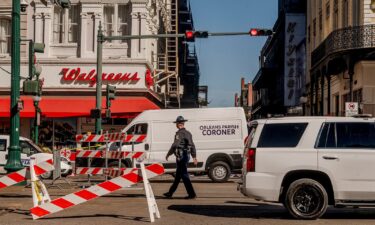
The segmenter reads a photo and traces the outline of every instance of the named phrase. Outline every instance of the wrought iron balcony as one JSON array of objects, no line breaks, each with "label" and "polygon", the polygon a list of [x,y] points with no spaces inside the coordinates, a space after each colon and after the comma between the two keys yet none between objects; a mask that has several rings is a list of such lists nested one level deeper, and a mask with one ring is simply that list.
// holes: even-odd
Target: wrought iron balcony
[{"label": "wrought iron balcony", "polygon": [[367,49],[375,48],[375,25],[365,25],[363,26],[348,27],[336,30],[330,33],[326,39],[312,52],[311,61],[312,67],[314,67],[327,58],[335,55],[336,54],[341,54],[350,50]]}]

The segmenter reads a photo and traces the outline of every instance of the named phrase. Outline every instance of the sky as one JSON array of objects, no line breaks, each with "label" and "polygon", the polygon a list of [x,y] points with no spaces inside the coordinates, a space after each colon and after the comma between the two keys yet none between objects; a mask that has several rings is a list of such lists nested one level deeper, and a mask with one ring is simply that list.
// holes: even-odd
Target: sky
[{"label": "sky", "polygon": [[[209,107],[225,107],[234,105],[234,94],[240,92],[240,83],[241,77],[245,78],[246,82],[251,82],[259,68],[259,55],[262,47],[266,40],[266,37],[234,36],[227,37],[210,37],[206,39],[196,39],[195,45],[200,69],[200,85],[208,85],[208,93]],[[210,32],[245,32],[250,30],[250,28],[272,28],[277,18],[277,6],[278,0],[190,0],[194,22],[195,30],[207,30]]]}]

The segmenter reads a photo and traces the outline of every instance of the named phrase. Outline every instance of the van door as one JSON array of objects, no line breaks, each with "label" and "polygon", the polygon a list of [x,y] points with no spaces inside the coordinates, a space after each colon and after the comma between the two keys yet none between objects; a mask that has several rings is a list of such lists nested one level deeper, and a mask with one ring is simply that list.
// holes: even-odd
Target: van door
[{"label": "van door", "polygon": [[7,140],[5,139],[0,139],[0,173],[6,173],[6,170],[5,172],[4,167],[6,163],[7,147]]},{"label": "van door", "polygon": [[334,122],[330,123],[325,123],[322,128],[317,144],[318,152],[318,160],[319,170],[326,172],[333,179],[332,183],[336,184],[335,193],[335,199],[342,200],[375,201],[375,162],[375,124],[370,122]]}]

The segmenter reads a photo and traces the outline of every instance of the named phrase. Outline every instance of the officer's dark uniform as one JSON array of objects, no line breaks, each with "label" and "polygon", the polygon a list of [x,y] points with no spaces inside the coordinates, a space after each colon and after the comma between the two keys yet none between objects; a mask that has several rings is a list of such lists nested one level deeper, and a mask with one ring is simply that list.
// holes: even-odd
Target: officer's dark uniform
[{"label": "officer's dark uniform", "polygon": [[[187,198],[195,198],[196,194],[193,187],[191,182],[189,176],[187,169],[188,163],[190,159],[190,153],[193,158],[196,158],[196,150],[195,146],[193,142],[191,133],[184,128],[177,130],[174,142],[171,147],[167,155],[168,158],[171,154],[175,154],[176,158],[176,162],[177,166],[175,178],[174,182],[167,193],[163,194],[167,197],[171,197],[176,190],[178,186],[181,179],[181,177],[183,181],[188,194]],[[182,117],[178,117],[175,123],[183,122],[187,121]]]}]

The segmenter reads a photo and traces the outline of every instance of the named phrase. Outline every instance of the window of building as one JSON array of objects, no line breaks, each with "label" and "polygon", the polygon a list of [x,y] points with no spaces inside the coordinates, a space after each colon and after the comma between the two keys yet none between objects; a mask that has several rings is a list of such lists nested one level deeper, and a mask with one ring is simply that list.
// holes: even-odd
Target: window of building
[{"label": "window of building", "polygon": [[342,19],[343,27],[345,27],[349,26],[349,2],[348,0],[344,0],[343,3],[343,8]]},{"label": "window of building", "polygon": [[326,19],[329,19],[330,15],[330,0],[328,0],[326,3]]},{"label": "window of building", "polygon": [[11,21],[8,19],[0,19],[0,54],[10,54],[11,46]]},{"label": "window of building", "polygon": [[266,124],[263,129],[259,140],[258,147],[261,148],[285,147],[296,147],[298,144],[308,124],[309,123],[286,123],[284,124]]},{"label": "window of building", "polygon": [[129,5],[119,4],[108,4],[104,6],[103,10],[104,14],[103,28],[105,36],[122,36],[127,35],[130,33],[128,24],[129,18]]},{"label": "window of building", "polygon": [[314,18],[313,21],[313,35],[315,38],[316,34],[316,18]]},{"label": "window of building", "polygon": [[352,21],[353,25],[354,26],[359,26],[360,24],[361,9],[360,8],[360,0],[352,0],[352,10],[353,16],[352,14],[353,22]]},{"label": "window of building", "polygon": [[338,0],[334,0],[334,4],[333,19],[333,30],[339,29],[338,28],[339,19],[338,10]]},{"label": "window of building", "polygon": [[310,44],[311,38],[311,29],[310,24],[307,29],[307,39]]},{"label": "window of building", "polygon": [[58,6],[54,7],[53,26],[53,42],[58,44],[71,43],[78,43],[80,28],[79,30],[80,10],[81,10],[79,5],[71,5],[71,9],[64,9]]}]

